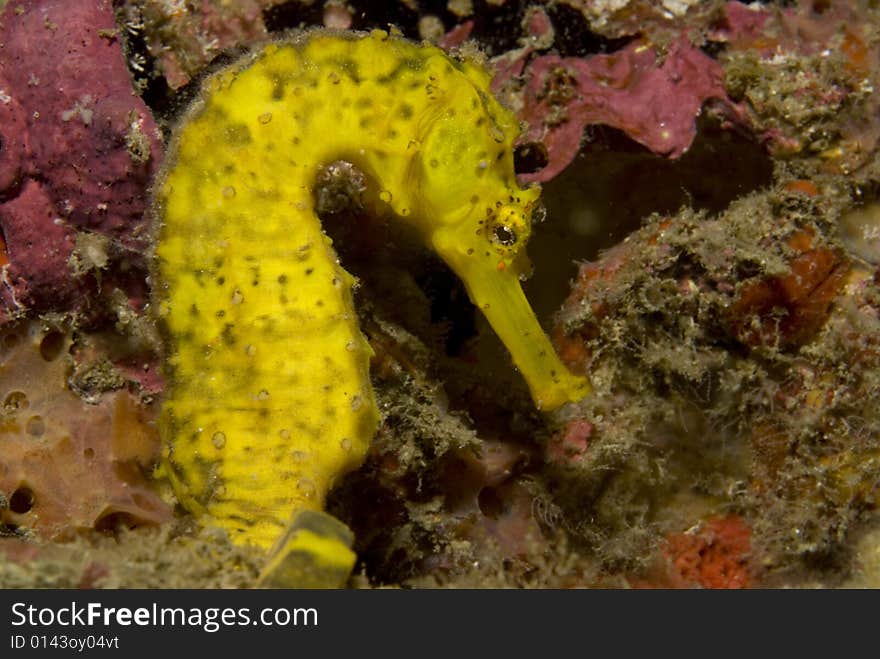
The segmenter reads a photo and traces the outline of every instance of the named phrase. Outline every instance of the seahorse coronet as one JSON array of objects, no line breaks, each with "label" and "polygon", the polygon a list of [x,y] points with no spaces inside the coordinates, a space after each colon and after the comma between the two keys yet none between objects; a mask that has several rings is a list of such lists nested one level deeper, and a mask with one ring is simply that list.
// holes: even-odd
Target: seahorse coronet
[{"label": "seahorse coronet", "polygon": [[380,418],[369,376],[370,347],[359,330],[352,297],[353,278],[340,265],[315,211],[315,181],[322,167],[337,161],[350,162],[380,187],[378,196],[401,222],[411,225],[462,279],[470,295],[510,351],[540,408],[551,409],[586,394],[589,386],[562,366],[524,297],[518,280],[527,264],[524,249],[541,189],[519,187],[513,171],[513,144],[520,131],[516,117],[493,98],[488,71],[473,62],[455,60],[439,49],[377,31],[366,34],[317,30],[266,45],[205,79],[200,94],[173,134],[164,168],[154,187],[155,243],[152,301],[165,339],[166,392],[159,425],[166,448],[164,467],[181,502],[210,524],[226,529],[234,541],[269,548],[284,533],[297,510],[322,511],[327,492],[341,475],[361,465]]}]

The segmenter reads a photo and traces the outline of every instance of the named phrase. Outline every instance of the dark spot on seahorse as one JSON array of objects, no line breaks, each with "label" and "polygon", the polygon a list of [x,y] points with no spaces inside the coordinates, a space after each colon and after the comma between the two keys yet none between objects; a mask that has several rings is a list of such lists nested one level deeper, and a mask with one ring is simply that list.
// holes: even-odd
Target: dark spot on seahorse
[{"label": "dark spot on seahorse", "polygon": [[404,119],[409,119],[413,116],[414,112],[413,106],[407,103],[403,103],[400,107],[399,112],[400,117]]},{"label": "dark spot on seahorse", "polygon": [[[234,521],[239,524],[248,528],[254,526],[257,520],[247,517],[241,515],[233,514],[227,514],[224,518]],[[240,532],[245,532],[245,529],[235,529]]]},{"label": "dark spot on seahorse", "polygon": [[213,102],[211,102],[205,109],[200,118],[207,120],[213,123],[225,121],[227,117],[227,113],[223,107]]},{"label": "dark spot on seahorse", "polygon": [[271,100],[277,100],[275,101],[283,99],[284,95],[284,89],[286,85],[286,80],[281,76],[273,72],[266,74],[272,84]]},{"label": "dark spot on seahorse", "polygon": [[282,274],[278,276],[277,280],[279,284],[284,285],[287,283],[288,279],[286,275],[287,274]]},{"label": "dark spot on seahorse", "polygon": [[332,60],[337,64],[344,74],[348,76],[355,84],[359,84],[361,80],[358,63],[352,58],[345,57]]},{"label": "dark spot on seahorse", "polygon": [[221,338],[224,343],[228,346],[233,346],[236,342],[236,338],[232,331],[235,325],[231,323],[226,323],[221,333]]},{"label": "dark spot on seahorse", "polygon": [[242,146],[248,144],[252,141],[252,138],[249,127],[243,123],[232,123],[226,129],[225,134],[227,142],[233,146]]},{"label": "dark spot on seahorse", "polygon": [[422,71],[424,69],[425,59],[422,55],[407,57],[400,59],[398,64],[394,70],[389,75],[379,79],[379,82],[383,83],[397,77],[403,73],[406,72]]},{"label": "dark spot on seahorse", "polygon": [[172,452],[172,454],[167,462],[176,479],[180,482],[188,482],[188,477],[185,471],[181,465],[174,461]]}]

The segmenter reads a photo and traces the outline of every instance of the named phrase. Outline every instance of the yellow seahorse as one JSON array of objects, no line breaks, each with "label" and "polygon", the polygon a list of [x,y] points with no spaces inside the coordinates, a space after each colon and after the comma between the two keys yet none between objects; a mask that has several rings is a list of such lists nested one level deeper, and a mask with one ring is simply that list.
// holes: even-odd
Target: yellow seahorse
[{"label": "yellow seahorse", "polygon": [[362,462],[379,420],[368,371],[370,348],[359,330],[350,292],[354,279],[342,269],[315,212],[315,180],[322,167],[339,160],[353,163],[377,186],[378,197],[401,221],[412,225],[455,272],[512,355],[539,408],[549,410],[587,395],[588,382],[569,373],[558,359],[521,290],[519,278],[527,266],[524,248],[539,187],[520,188],[513,177],[513,143],[519,133],[517,121],[491,94],[488,73],[476,63],[454,60],[435,47],[420,46],[378,30],[366,35],[317,31],[269,45],[208,78],[198,101],[176,130],[155,194],[156,233],[154,301],[166,339],[167,390],[159,426],[167,447],[164,467],[181,502],[212,525],[226,529],[234,541],[273,549],[263,583],[293,582],[299,585],[340,585],[354,562],[348,528],[321,512],[333,481]]}]

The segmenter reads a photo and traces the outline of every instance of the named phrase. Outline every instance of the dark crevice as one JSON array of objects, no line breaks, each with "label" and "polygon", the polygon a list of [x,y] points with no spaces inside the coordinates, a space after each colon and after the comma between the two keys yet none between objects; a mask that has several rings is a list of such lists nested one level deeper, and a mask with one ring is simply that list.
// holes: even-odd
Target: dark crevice
[{"label": "dark crevice", "polygon": [[[140,94],[146,105],[156,111],[161,112],[173,96],[164,76],[152,73],[157,70],[156,63],[147,46],[144,32],[130,25],[122,11],[116,11],[116,26],[127,66],[132,77],[133,84]],[[137,66],[132,65],[137,61]]]},{"label": "dark crevice", "polygon": [[727,46],[724,42],[714,41],[706,41],[700,48],[701,51],[709,57],[715,59],[725,50]]},{"label": "dark crevice", "polygon": [[308,6],[297,0],[292,0],[268,8],[263,11],[263,20],[267,30],[271,33],[281,32],[295,28],[322,24],[323,8],[323,3],[318,2]]},{"label": "dark crevice", "polygon": [[[217,55],[214,59],[201,69],[184,85],[173,92],[166,86],[166,95],[154,105],[145,99],[162,124],[172,125],[189,109],[200,93],[205,79],[234,62],[248,52],[248,48],[240,47],[226,50]],[[167,141],[171,136],[171,131],[166,130],[162,133]]]},{"label": "dark crevice", "polygon": [[490,5],[484,0],[474,2],[474,27],[471,37],[477,39],[489,56],[495,56],[520,47],[519,41],[523,34],[521,25],[527,9],[531,3],[525,2],[507,2],[500,6]]},{"label": "dark crevice", "polygon": [[469,340],[477,336],[475,310],[462,283],[452,271],[438,263],[438,267],[416,280],[429,299],[431,322],[444,327],[444,347],[446,355],[450,357],[458,356]]},{"label": "dark crevice", "polygon": [[125,512],[115,511],[103,515],[93,524],[96,531],[115,535],[120,531],[129,530],[138,526],[138,521],[134,516]]},{"label": "dark crevice", "polygon": [[633,37],[624,37],[613,39],[602,36],[591,31],[586,19],[580,11],[567,5],[557,4],[548,7],[547,12],[553,24],[555,32],[554,47],[562,57],[581,57],[593,54],[614,52],[622,48],[631,41]]},{"label": "dark crevice", "polygon": [[536,142],[521,143],[515,148],[514,157],[514,166],[516,174],[528,174],[536,172],[546,167],[549,161],[547,149],[543,144]]},{"label": "dark crevice", "polygon": [[19,487],[10,495],[8,504],[10,511],[17,514],[25,514],[33,508],[35,501],[33,490],[27,487]]},{"label": "dark crevice", "polygon": [[[521,23],[529,3],[522,0],[509,0],[500,7],[483,0],[475,0],[473,13],[469,16],[459,17],[448,10],[446,0],[423,0],[418,3],[418,10],[414,10],[400,2],[377,3],[371,0],[352,0],[347,4],[352,10],[352,28],[356,30],[387,29],[392,26],[400,30],[404,36],[417,41],[421,39],[419,32],[419,19],[426,16],[433,16],[439,19],[447,31],[470,20],[474,22],[471,37],[477,39],[488,55],[493,56],[518,47],[522,32]],[[266,10],[262,16],[270,33],[278,33],[293,29],[323,24],[323,8],[320,2],[308,6],[297,0],[291,0]]]},{"label": "dark crevice", "polygon": [[640,227],[644,219],[654,213],[675,214],[682,206],[714,213],[724,211],[733,200],[771,185],[773,178],[773,162],[760,145],[737,134],[721,129],[717,122],[709,118],[698,120],[698,134],[690,149],[679,159],[673,160],[652,153],[619,130],[603,126],[589,127],[580,155],[557,178],[543,184],[543,199],[548,211],[549,221],[534,228],[528,250],[535,266],[535,274],[524,286],[539,318],[547,318],[558,309],[569,289],[568,283],[576,274],[575,260],[594,260],[601,251],[614,246]]}]

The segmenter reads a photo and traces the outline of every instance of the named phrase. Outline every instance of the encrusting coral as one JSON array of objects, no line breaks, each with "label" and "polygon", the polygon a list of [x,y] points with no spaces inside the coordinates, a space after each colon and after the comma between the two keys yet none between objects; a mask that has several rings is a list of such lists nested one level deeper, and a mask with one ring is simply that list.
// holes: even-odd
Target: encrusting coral
[{"label": "encrusting coral", "polygon": [[24,322],[4,328],[0,334],[0,441],[0,499],[0,530],[10,534],[16,530],[45,539],[69,538],[78,531],[91,528],[114,530],[117,525],[158,525],[170,520],[170,507],[153,491],[147,475],[159,446],[148,414],[125,389],[107,394],[97,404],[84,407],[82,401],[65,383],[70,366],[70,335],[56,329],[44,329],[37,323]]}]

